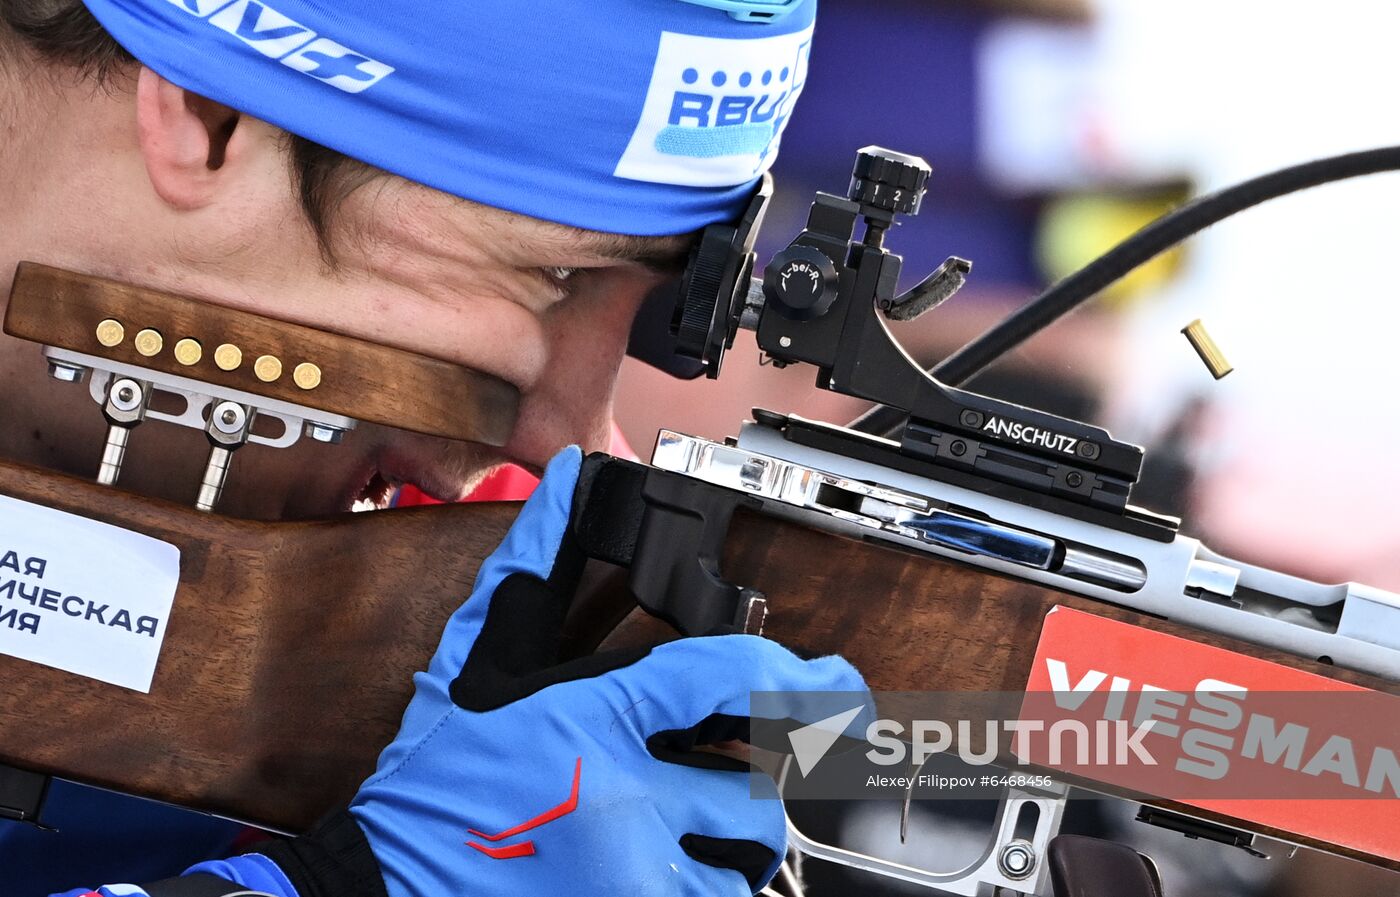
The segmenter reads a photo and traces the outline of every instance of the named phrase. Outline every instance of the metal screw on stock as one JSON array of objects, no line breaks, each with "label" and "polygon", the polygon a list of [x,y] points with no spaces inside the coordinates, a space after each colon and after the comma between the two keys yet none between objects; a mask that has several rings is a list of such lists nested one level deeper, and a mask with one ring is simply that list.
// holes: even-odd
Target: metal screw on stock
[{"label": "metal screw on stock", "polygon": [[1034,870],[1037,859],[1035,851],[1031,844],[1023,840],[1015,840],[1003,846],[998,857],[998,868],[1008,879],[1019,880],[1028,877]]},{"label": "metal screw on stock", "polygon": [[225,400],[215,405],[210,414],[210,418],[206,433],[213,445],[205,468],[195,506],[201,511],[211,511],[219,500],[227,478],[233,451],[247,442],[255,412],[251,409],[233,401]]},{"label": "metal screw on stock", "polygon": [[97,478],[101,485],[114,485],[120,474],[131,430],[144,420],[150,392],[150,384],[128,377],[114,378],[108,387],[106,401],[103,406],[103,413],[109,424]]},{"label": "metal screw on stock", "polygon": [[54,379],[63,382],[75,383],[81,382],[88,370],[81,366],[60,362],[49,361],[49,375]]}]

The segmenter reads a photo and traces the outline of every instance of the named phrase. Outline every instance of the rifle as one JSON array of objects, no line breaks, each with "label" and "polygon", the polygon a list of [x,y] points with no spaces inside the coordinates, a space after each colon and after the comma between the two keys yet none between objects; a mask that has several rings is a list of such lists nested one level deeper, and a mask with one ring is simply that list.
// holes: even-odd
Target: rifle
[{"label": "rifle", "polygon": [[[775,363],[815,363],[822,385],[901,409],[898,440],[764,412],[725,445],[663,432],[651,467],[594,456],[587,463],[575,531],[592,556],[627,569],[627,587],[580,598],[561,654],[712,631],[754,631],[809,650],[844,654],[879,692],[932,686],[959,692],[1025,691],[1042,631],[1058,608],[1388,695],[1397,691],[1396,596],[1356,584],[1331,588],[1231,561],[1176,533],[1176,522],[1127,504],[1143,453],[1100,429],[953,388],[917,370],[877,318],[915,316],[953,293],[969,269],[955,258],[909,293],[893,296],[899,261],[881,243],[896,214],[916,211],[928,174],[921,160],[867,147],[848,198],[819,194],[807,229],[755,279],[752,246],[770,189],[766,182],[737,226],[709,228],[679,288],[676,340],[714,376],[739,326],[750,326]],[[107,680],[1,655],[0,761],[34,775],[11,774],[10,816],[37,820],[44,775],[57,775],[292,832],[350,797],[396,729],[414,671],[424,666],[446,621],[515,514],[512,505],[438,506],[289,524],[235,520],[0,461],[0,495],[156,540],[179,550],[172,600],[148,678],[104,670]],[[91,376],[90,389],[109,417],[122,379],[132,380],[148,415],[153,392],[177,390],[211,412],[165,418],[215,430],[221,401],[244,407],[243,431],[261,414],[283,418],[287,433],[353,429],[353,417],[403,423],[401,409],[363,401],[337,403],[282,388],[159,364],[127,342],[105,346],[99,327],[108,320],[167,320],[176,332],[239,333],[250,346],[278,329],[271,321],[27,264],[17,275],[5,330],[44,343],[58,377]],[[1397,869],[1392,847],[1147,794],[1142,803],[1193,837],[1273,837]],[[1001,835],[989,862],[935,887],[960,894],[988,885],[1045,895],[1058,862],[1050,846],[1058,816],[1047,813],[1024,847]],[[461,398],[409,423],[455,420],[459,436],[487,441],[500,435],[472,430],[475,410],[512,401],[508,391],[401,353],[386,363],[414,371],[424,395],[451,388]],[[379,394],[372,375],[387,364],[356,365],[370,348],[329,334],[299,333],[346,362],[356,397]],[[799,837],[814,855],[888,874],[877,861],[836,854]],[[1304,627],[1274,614],[1281,601],[1319,624]],[[1030,867],[1006,867],[1009,847],[1029,851]],[[890,641],[895,630],[918,635],[923,651]],[[32,556],[4,545],[23,579]],[[220,484],[207,475],[201,503],[213,505]],[[858,218],[868,226],[859,244],[850,238]]]}]

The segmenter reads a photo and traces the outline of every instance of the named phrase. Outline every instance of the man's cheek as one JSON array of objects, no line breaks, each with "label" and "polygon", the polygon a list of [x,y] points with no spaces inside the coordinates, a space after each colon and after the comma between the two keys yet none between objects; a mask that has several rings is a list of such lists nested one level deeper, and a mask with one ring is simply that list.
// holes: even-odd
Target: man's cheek
[{"label": "man's cheek", "polygon": [[505,449],[510,459],[534,467],[541,467],[563,447],[573,444],[581,446],[586,452],[607,450],[611,434],[611,412],[610,391],[601,397],[587,395],[559,387],[556,380],[545,390],[533,392],[526,396],[512,436]]},{"label": "man's cheek", "polygon": [[562,322],[556,318],[548,364],[538,382],[523,395],[517,422],[507,449],[509,455],[530,464],[542,465],[565,445],[576,444],[588,451],[605,450],[610,442],[613,391],[626,344],[626,335],[613,328],[600,327],[603,321],[574,318],[572,327],[557,327]]},{"label": "man's cheek", "polygon": [[633,316],[657,277],[642,271],[621,270],[589,273],[571,289],[571,295],[548,313],[545,321],[549,344],[549,357],[541,377],[524,395],[517,424],[507,448],[509,454],[525,463],[541,465],[567,444],[578,444],[588,451],[608,449],[611,439],[613,391],[625,353]]}]

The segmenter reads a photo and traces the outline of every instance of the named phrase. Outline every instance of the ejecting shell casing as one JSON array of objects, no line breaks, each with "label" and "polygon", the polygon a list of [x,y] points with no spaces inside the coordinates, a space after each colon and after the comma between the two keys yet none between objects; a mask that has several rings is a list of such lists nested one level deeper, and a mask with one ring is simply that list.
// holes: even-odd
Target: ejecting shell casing
[{"label": "ejecting shell casing", "polygon": [[1233,367],[1225,358],[1218,346],[1205,329],[1200,319],[1196,319],[1181,330],[1215,379],[1219,380],[1232,371]]}]

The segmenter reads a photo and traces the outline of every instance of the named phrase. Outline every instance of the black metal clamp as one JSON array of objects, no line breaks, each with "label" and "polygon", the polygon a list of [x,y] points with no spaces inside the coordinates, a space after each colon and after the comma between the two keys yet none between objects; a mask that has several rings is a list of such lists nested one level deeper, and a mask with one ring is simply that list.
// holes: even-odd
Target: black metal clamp
[{"label": "black metal clamp", "polygon": [[586,556],[630,569],[628,587],[640,607],[674,627],[682,635],[707,635],[736,632],[760,633],[766,606],[762,593],[730,583],[720,572],[721,556],[735,509],[757,500],[683,475],[596,453],[585,458],[574,503],[573,532]]}]

